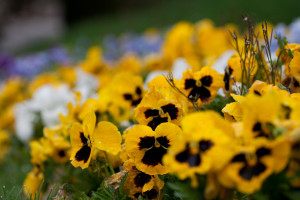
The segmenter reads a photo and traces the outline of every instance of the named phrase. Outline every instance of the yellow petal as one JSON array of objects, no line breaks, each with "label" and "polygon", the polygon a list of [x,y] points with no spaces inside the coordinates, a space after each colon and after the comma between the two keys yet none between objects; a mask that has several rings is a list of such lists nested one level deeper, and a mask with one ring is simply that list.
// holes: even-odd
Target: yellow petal
[{"label": "yellow petal", "polygon": [[109,122],[103,121],[99,123],[98,122],[93,138],[93,143],[94,147],[99,148],[97,149],[103,150],[110,153],[115,155],[119,152],[121,148],[121,144],[122,138],[120,133],[115,125]]},{"label": "yellow petal", "polygon": [[290,63],[290,69],[291,75],[297,79],[299,82],[300,78],[300,52],[296,51],[295,53],[294,51],[294,56]]},{"label": "yellow petal", "polygon": [[178,136],[183,133],[182,132],[178,125],[176,125],[172,123],[163,123],[159,125],[158,125],[155,131],[156,133],[156,138],[163,137],[165,136],[169,141],[169,145],[172,146],[170,145],[176,144],[177,139],[178,141]]},{"label": "yellow petal", "polygon": [[95,113],[91,110],[84,118],[83,123],[83,127],[88,130],[88,133],[91,134],[94,132],[96,122],[96,118]]},{"label": "yellow petal", "polygon": [[232,102],[234,103],[230,103],[225,106],[222,110],[222,111],[224,114],[224,118],[229,121],[232,122],[238,122],[242,120],[243,114],[241,106],[239,102]]},{"label": "yellow petal", "polygon": [[[75,147],[82,147],[83,144],[80,137],[80,133],[84,133],[84,131],[82,125],[77,122],[74,122],[71,128],[70,135],[71,142],[72,148]],[[84,134],[84,135],[87,139],[87,135]]]}]

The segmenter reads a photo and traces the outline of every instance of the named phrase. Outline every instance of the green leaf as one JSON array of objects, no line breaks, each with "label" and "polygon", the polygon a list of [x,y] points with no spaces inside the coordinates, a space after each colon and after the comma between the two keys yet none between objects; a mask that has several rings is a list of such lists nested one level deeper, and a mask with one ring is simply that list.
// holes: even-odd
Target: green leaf
[{"label": "green leaf", "polygon": [[40,199],[40,194],[42,189],[43,183],[44,185],[44,180],[43,180],[38,192],[38,193],[35,199],[38,200]]},{"label": "green leaf", "polygon": [[140,195],[139,194],[138,200],[144,200],[144,198]]},{"label": "green leaf", "polygon": [[175,191],[174,194],[174,196],[180,198],[180,199],[189,200],[197,200],[202,199],[201,196],[201,190],[198,189],[200,188],[192,188],[189,183],[183,182],[179,182],[175,183],[167,183],[168,187]]},{"label": "green leaf", "polygon": [[254,200],[268,200],[267,196],[261,193],[255,193],[253,196]]},{"label": "green leaf", "polygon": [[287,89],[283,84],[279,83],[278,86],[279,88],[283,90],[287,90]]},{"label": "green leaf", "polygon": [[290,200],[299,200],[300,198],[300,191],[289,191],[289,192],[285,194]]},{"label": "green leaf", "polygon": [[300,178],[300,171],[297,171],[294,175],[294,176],[288,178],[289,181],[292,181],[297,179]]},{"label": "green leaf", "polygon": [[124,186],[126,179],[128,175],[128,171],[122,178],[121,183],[120,181],[119,192],[120,195],[124,195]]},{"label": "green leaf", "polygon": [[108,196],[112,198],[113,196],[110,191],[109,189],[105,188],[103,188],[103,190],[107,195]]}]

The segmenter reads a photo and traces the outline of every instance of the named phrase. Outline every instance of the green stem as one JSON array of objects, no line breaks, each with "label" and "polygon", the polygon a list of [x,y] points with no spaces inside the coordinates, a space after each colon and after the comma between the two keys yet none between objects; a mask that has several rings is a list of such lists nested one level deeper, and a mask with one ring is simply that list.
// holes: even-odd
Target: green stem
[{"label": "green stem", "polygon": [[106,176],[109,177],[110,175],[110,174],[106,166],[105,165],[104,169]]},{"label": "green stem", "polygon": [[105,156],[111,172],[113,174],[115,174],[115,172],[109,160],[107,153],[104,151]]}]

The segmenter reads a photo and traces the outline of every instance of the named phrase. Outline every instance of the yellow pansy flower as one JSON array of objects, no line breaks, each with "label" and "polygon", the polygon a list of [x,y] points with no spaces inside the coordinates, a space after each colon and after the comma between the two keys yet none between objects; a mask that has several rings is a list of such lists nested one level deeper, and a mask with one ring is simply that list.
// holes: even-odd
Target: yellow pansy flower
[{"label": "yellow pansy flower", "polygon": [[208,103],[214,99],[217,94],[218,88],[219,90],[222,86],[223,87],[222,75],[213,69],[207,66],[203,68],[199,71],[194,73],[190,70],[189,69],[183,73],[183,77],[180,81],[180,87],[178,88],[182,89],[187,96],[190,100],[198,102],[202,104]]},{"label": "yellow pansy flower", "polygon": [[128,155],[134,162],[138,170],[139,170],[150,175],[165,174],[169,171],[167,167],[163,165],[162,160],[163,156],[167,153],[167,149],[176,144],[177,138],[181,131],[179,127],[171,123],[164,123],[157,126],[154,132],[150,127],[143,125],[137,125],[128,130],[128,133],[125,140],[125,145]]},{"label": "yellow pansy flower", "polygon": [[71,151],[71,158],[70,156],[71,164],[75,167],[79,166],[83,169],[88,167],[91,158],[95,149],[95,148],[111,153],[115,155],[120,151],[121,147],[121,142],[122,138],[116,126],[109,122],[103,121],[99,122],[96,127],[96,117],[94,112],[90,111],[83,120],[83,124],[77,123],[79,122],[74,122],[72,126],[70,135],[72,148]]}]

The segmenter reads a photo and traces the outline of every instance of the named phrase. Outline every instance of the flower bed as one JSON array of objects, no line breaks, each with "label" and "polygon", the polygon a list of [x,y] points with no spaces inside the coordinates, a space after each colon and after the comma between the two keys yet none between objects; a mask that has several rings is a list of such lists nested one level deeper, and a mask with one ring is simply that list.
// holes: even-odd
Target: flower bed
[{"label": "flower bed", "polygon": [[12,189],[3,189],[4,198],[19,199],[23,197],[37,199],[47,198],[64,199],[243,199],[298,199],[300,195],[299,161],[300,107],[300,46],[297,34],[296,21],[288,29],[282,25],[274,27],[266,22],[255,26],[248,18],[243,17],[247,30],[242,34],[234,24],[216,28],[210,20],[203,20],[193,24],[186,22],[178,22],[164,34],[152,29],[141,35],[118,38],[109,36],[104,39],[104,50],[97,46],[90,47],[86,53],[86,58],[80,61],[62,48],[21,58],[10,59],[4,58],[2,70],[11,77],[3,82],[0,97],[0,160],[5,166],[9,159],[16,163],[20,157],[31,164],[21,171],[27,172],[21,192],[17,193]]}]

